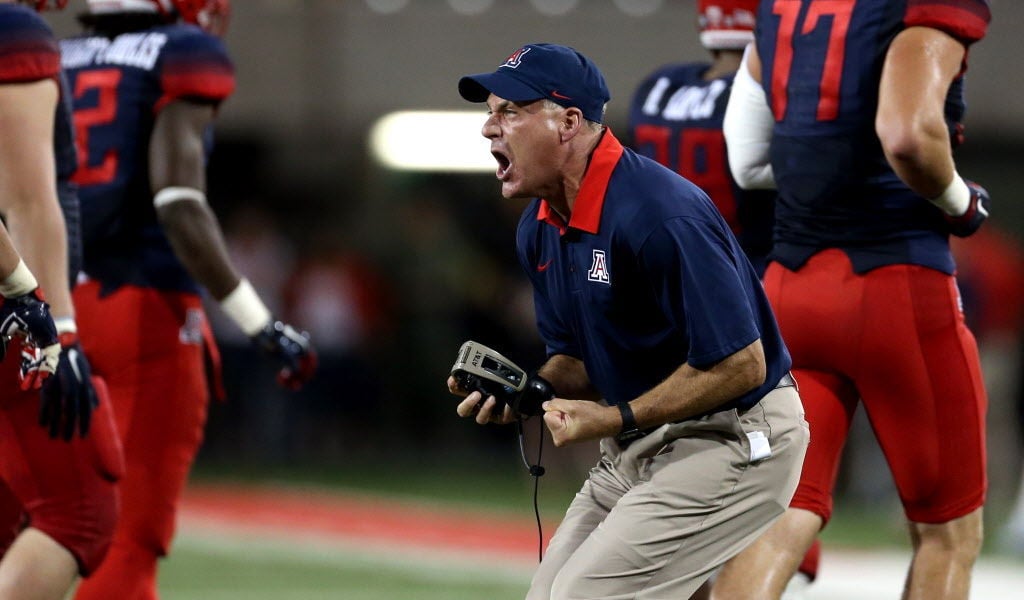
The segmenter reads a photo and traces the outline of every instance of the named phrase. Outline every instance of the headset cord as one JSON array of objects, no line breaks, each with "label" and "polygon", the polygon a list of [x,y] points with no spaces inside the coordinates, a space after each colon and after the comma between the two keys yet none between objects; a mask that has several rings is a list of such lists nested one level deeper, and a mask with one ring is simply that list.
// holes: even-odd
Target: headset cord
[{"label": "headset cord", "polygon": [[543,419],[538,420],[539,424],[538,428],[539,434],[538,439],[537,464],[531,465],[526,455],[524,440],[523,421],[521,415],[517,415],[517,429],[519,448],[521,457],[530,474],[534,478],[533,505],[538,532],[538,562],[541,562],[543,558],[543,533],[538,501],[539,491],[539,478],[544,475],[545,470],[540,464],[543,452],[544,434]]}]

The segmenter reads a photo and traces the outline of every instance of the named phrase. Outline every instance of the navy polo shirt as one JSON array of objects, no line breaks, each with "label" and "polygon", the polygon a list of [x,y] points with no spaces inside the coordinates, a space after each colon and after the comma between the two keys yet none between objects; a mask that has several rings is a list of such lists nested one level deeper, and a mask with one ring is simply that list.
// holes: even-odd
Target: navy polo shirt
[{"label": "navy polo shirt", "polygon": [[534,287],[538,326],[549,355],[565,354],[582,360],[593,385],[610,404],[629,401],[656,386],[685,362],[698,369],[711,366],[761,338],[766,356],[767,376],[764,384],[721,408],[750,407],[773,388],[792,364],[758,277],[730,229],[707,195],[692,183],[655,162],[624,148],[608,129],[590,159],[568,224],[542,199],[535,199],[524,211],[517,230],[517,255]]}]

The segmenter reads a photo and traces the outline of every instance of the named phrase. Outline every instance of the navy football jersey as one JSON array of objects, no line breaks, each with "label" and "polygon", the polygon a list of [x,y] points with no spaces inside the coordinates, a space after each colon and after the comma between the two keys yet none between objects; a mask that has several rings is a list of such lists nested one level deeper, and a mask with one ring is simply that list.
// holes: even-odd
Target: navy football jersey
[{"label": "navy football jersey", "polygon": [[703,77],[711,65],[703,63],[665,65],[647,77],[636,90],[630,109],[629,130],[634,150],[661,163],[700,187],[708,194],[726,220],[748,257],[758,270],[763,273],[766,257],[771,248],[775,191],[744,191],[736,184],[728,168],[726,147],[722,127],[734,75],[707,80]]},{"label": "navy football jersey", "polygon": [[[948,246],[948,229],[941,212],[903,183],[888,164],[874,128],[881,72],[889,45],[899,32],[911,26],[926,26],[944,31],[968,45],[984,36],[991,15],[985,0],[846,0],[827,2],[804,0],[765,0],[759,6],[755,40],[763,64],[762,83],[776,121],[771,147],[771,162],[779,192],[772,258],[795,270],[821,248],[840,248],[848,254],[857,273],[890,264],[916,264],[952,274],[955,266]],[[945,103],[947,123],[955,142],[965,110],[962,75],[951,84]]]},{"label": "navy football jersey", "polygon": [[62,61],[72,87],[75,128],[80,163],[73,179],[80,186],[85,274],[101,281],[106,291],[127,284],[177,291],[197,291],[197,287],[178,260],[157,221],[149,178],[149,144],[156,117],[165,105],[179,99],[218,104],[230,95],[234,88],[234,68],[221,41],[190,24],[172,24],[121,34],[111,39],[98,35],[76,37],[61,41]]}]

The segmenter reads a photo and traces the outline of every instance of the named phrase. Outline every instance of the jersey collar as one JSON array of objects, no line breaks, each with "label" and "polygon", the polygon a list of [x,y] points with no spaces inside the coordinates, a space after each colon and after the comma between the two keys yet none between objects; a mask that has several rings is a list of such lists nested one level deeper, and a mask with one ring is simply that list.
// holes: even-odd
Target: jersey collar
[{"label": "jersey collar", "polygon": [[623,147],[610,131],[607,127],[599,143],[593,152],[579,189],[568,225],[564,221],[545,199],[541,199],[537,219],[555,227],[564,235],[569,227],[593,234],[598,233],[605,194],[613,171],[623,152]]}]

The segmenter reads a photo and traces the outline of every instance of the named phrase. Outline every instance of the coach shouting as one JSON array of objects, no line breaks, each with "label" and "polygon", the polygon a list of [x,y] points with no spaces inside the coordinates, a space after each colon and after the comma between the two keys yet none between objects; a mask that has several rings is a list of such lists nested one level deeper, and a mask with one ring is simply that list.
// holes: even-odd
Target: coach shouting
[{"label": "coach shouting", "polygon": [[[467,101],[486,102],[489,112],[481,133],[490,141],[504,198],[533,197],[517,228],[517,254],[534,287],[537,320],[549,357],[538,374],[552,383],[559,397],[544,403],[544,420],[558,446],[601,437],[601,460],[571,504],[534,577],[528,599],[688,598],[721,564],[740,551],[782,513],[794,492],[809,437],[797,390],[788,371],[791,362],[757,276],[722,217],[704,192],[673,172],[624,148],[602,122],[609,93],[599,68],[571,47],[533,43],[517,50],[495,72],[462,77],[458,91]],[[481,423],[514,421],[510,408],[498,414],[495,401],[473,391],[458,406],[458,414]],[[451,378],[448,388],[457,395],[465,394]]]}]

